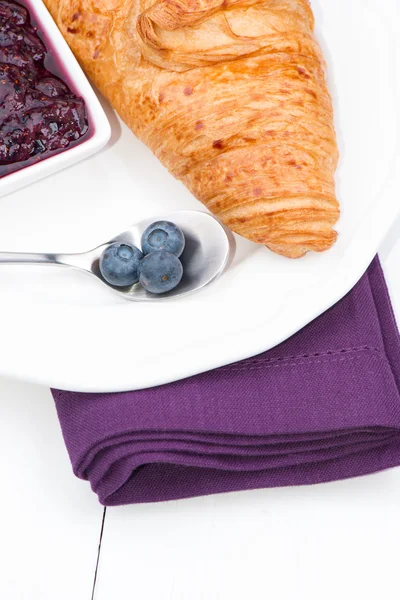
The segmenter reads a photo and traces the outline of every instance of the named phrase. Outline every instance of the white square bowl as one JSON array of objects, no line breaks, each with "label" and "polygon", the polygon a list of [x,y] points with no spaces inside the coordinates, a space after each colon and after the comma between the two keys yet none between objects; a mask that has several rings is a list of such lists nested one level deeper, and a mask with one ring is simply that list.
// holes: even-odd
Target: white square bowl
[{"label": "white square bowl", "polygon": [[55,55],[66,76],[67,84],[72,84],[73,91],[84,99],[90,125],[89,137],[73,147],[16,171],[0,178],[0,196],[10,193],[61,170],[86,158],[98,151],[107,144],[111,134],[111,127],[102,107],[88,80],[42,0],[34,0],[34,2],[27,2],[26,6],[39,25],[39,31],[44,33],[46,46],[49,52]]}]

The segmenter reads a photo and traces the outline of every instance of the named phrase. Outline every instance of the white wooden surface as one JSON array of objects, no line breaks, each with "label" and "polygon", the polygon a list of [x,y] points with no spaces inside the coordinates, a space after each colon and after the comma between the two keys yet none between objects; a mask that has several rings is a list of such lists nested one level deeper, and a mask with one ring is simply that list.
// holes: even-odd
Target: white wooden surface
[{"label": "white wooden surface", "polygon": [[5,600],[84,600],[90,599],[102,510],[89,488],[74,478],[60,431],[52,397],[48,389],[2,379],[0,386],[0,599]]}]

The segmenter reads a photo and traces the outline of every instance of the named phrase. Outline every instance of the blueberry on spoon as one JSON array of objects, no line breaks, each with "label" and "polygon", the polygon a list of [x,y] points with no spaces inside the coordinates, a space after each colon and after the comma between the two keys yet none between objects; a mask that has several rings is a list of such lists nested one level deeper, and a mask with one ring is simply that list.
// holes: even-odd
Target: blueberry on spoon
[{"label": "blueberry on spoon", "polygon": [[146,255],[154,251],[164,250],[173,254],[179,257],[183,252],[185,245],[185,240],[184,235],[180,228],[170,221],[157,221],[148,226],[142,234],[141,242],[142,250]]},{"label": "blueberry on spoon", "polygon": [[106,282],[113,286],[122,287],[133,285],[139,281],[139,277],[138,270],[140,262],[143,257],[143,253],[136,247],[128,244],[114,243],[109,246],[101,255],[99,263],[100,272]]},{"label": "blueberry on spoon", "polygon": [[175,255],[164,250],[152,252],[146,255],[141,262],[139,268],[139,280],[144,289],[154,294],[160,294],[168,292],[175,288],[181,281],[183,273],[183,268],[179,258]]}]

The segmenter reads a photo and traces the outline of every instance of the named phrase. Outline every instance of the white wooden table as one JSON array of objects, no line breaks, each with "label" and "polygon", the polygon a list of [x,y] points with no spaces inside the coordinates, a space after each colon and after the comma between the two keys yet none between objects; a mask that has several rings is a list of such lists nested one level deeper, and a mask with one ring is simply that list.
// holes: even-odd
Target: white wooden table
[{"label": "white wooden table", "polygon": [[[241,600],[245,598],[281,600],[393,599],[398,597],[400,526],[400,468],[353,480],[309,487],[262,490],[160,504],[107,508],[94,598],[99,600]],[[9,600],[91,600],[103,511],[88,484],[73,477],[49,389],[3,379],[0,383],[1,418],[0,423],[0,599]],[[400,321],[400,238],[400,220],[393,227],[380,252],[390,288],[395,311]]]}]

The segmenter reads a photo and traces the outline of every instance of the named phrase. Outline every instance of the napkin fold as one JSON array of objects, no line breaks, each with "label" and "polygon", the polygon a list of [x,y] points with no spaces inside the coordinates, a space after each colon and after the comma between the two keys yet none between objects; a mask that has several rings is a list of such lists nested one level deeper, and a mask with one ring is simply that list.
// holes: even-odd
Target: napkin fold
[{"label": "napkin fold", "polygon": [[160,501],[224,492],[278,486],[312,484],[357,476],[400,465],[400,351],[399,336],[379,260],[375,258],[365,275],[345,298],[290,339],[269,351],[247,360],[167,385],[133,392],[109,394],[93,394],[53,391],[62,430],[75,475],[89,481],[102,504],[107,505]]}]

